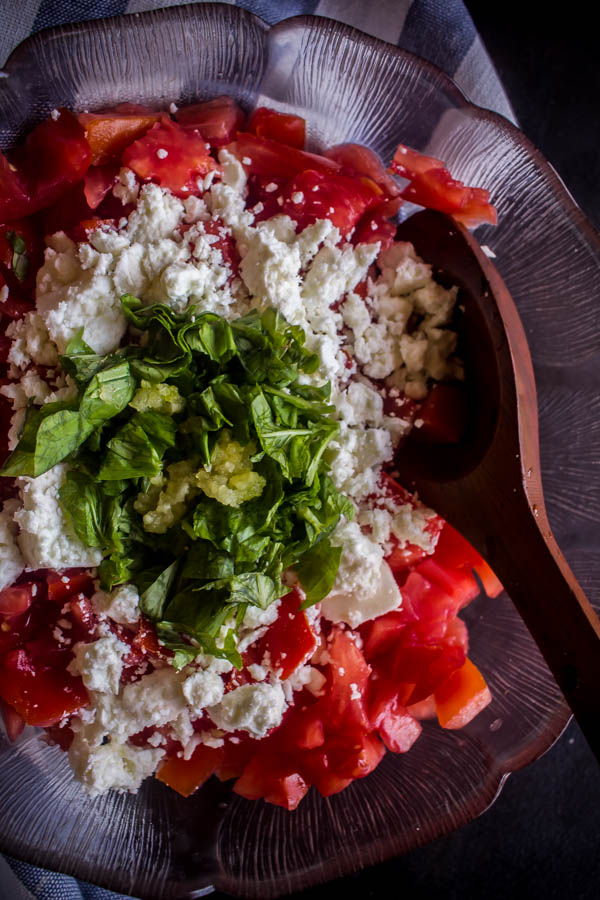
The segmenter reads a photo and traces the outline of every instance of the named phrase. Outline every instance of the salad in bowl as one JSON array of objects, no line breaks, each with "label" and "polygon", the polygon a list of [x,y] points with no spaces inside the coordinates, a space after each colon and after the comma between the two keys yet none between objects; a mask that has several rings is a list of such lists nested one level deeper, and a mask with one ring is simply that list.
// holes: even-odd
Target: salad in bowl
[{"label": "salad in bowl", "polygon": [[134,792],[151,775],[188,797],[214,773],[238,794],[294,810],[311,787],[328,797],[373,771],[386,752],[406,753],[421,734],[421,719],[436,717],[441,728],[460,729],[492,700],[483,675],[468,658],[468,632],[459,613],[481,590],[495,597],[502,587],[484,561],[457,532],[398,483],[394,456],[406,440],[447,445],[460,440],[467,414],[454,314],[460,298],[406,242],[396,241],[393,218],[405,201],[437,209],[470,226],[496,220],[487,191],[456,182],[441,161],[399,145],[389,170],[371,150],[356,144],[336,145],[319,154],[306,152],[304,119],[260,106],[248,116],[226,96],[164,112],[129,104],[90,114],[55,109],[0,166],[1,453],[0,574],[0,706],[8,735],[14,741],[26,724],[44,728],[44,740],[65,750],[76,778],[92,796],[111,790]]}]

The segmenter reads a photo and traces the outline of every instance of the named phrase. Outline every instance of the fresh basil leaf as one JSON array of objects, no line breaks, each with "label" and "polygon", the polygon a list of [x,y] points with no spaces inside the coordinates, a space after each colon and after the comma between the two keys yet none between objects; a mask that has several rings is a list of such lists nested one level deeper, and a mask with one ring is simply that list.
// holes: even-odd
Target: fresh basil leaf
[{"label": "fresh basil leaf", "polygon": [[135,426],[139,426],[146,434],[156,450],[156,451],[161,458],[166,450],[175,446],[176,442],[177,425],[172,416],[152,410],[145,410],[147,411],[135,413],[130,422]]},{"label": "fresh basil leaf", "polygon": [[81,431],[80,420],[73,402],[60,401],[46,404],[40,408],[29,407],[19,443],[10,455],[0,470],[0,476],[12,476],[25,475],[33,477],[43,474],[78,448],[87,435]]},{"label": "fresh basil leaf", "polygon": [[136,382],[131,373],[129,361],[124,360],[111,367],[98,372],[93,376],[85,390],[80,402],[79,411],[83,426],[89,433],[97,427],[121,412],[127,407],[136,390]]},{"label": "fresh basil leaf", "polygon": [[233,577],[228,580],[227,586],[230,593],[229,602],[238,603],[247,603],[258,607],[264,610],[274,602],[280,596],[283,591],[281,584],[277,585],[270,577],[260,572],[248,572]]},{"label": "fresh basil leaf", "polygon": [[208,541],[201,540],[193,543],[186,555],[181,573],[182,578],[193,579],[204,579],[215,580],[229,577],[235,573],[235,564],[234,557],[229,553],[215,549]]},{"label": "fresh basil leaf", "polygon": [[213,361],[221,363],[226,362],[238,353],[230,324],[222,317],[209,313],[204,313],[195,320],[184,332],[184,339],[187,346],[193,352],[203,354]]},{"label": "fresh basil leaf", "polygon": [[177,572],[179,561],[175,559],[140,596],[140,608],[144,614],[154,621],[162,619],[164,610],[170,590],[174,582]]},{"label": "fresh basil leaf", "polygon": [[128,421],[107,444],[107,451],[97,476],[99,481],[127,479],[134,479],[144,476],[153,477],[161,471],[161,459],[146,432],[138,425]]},{"label": "fresh basil leaf", "polygon": [[25,280],[29,270],[30,262],[26,252],[26,244],[22,236],[13,230],[5,231],[5,238],[11,246],[13,250],[11,263],[12,271],[16,278],[21,282]]},{"label": "fresh basil leaf", "polygon": [[323,538],[307,550],[296,564],[295,569],[306,596],[301,609],[305,609],[323,600],[330,592],[335,581],[341,558],[342,547],[333,547],[327,538]]},{"label": "fresh basil leaf", "polygon": [[59,490],[59,497],[62,510],[76,535],[85,545],[91,547],[102,548],[106,547],[105,522],[105,502],[100,485],[95,482],[88,476],[81,472],[69,471],[63,484]]}]

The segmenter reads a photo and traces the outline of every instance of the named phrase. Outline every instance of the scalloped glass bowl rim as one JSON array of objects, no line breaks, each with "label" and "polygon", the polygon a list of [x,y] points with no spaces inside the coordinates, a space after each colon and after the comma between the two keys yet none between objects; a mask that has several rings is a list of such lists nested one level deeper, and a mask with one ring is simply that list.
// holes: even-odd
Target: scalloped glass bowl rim
[{"label": "scalloped glass bowl rim", "polygon": [[[468,115],[493,122],[516,143],[522,146],[537,168],[544,174],[546,183],[576,229],[585,235],[600,257],[600,234],[586,217],[569,192],[566,186],[554,168],[537,148],[516,125],[500,114],[472,103],[452,78],[432,63],[418,56],[342,23],[336,22],[340,34],[360,42],[369,44],[410,60],[418,67],[432,75],[457,107]],[[481,796],[482,807],[462,820],[462,824],[487,810],[499,795],[509,774],[529,764],[546,752],[560,736],[571,718],[566,703],[559,701],[554,714],[543,731],[525,748],[515,756],[504,760],[503,764],[490,760],[490,791]],[[237,8],[239,13],[258,21],[266,31],[276,31],[281,25],[316,26],[333,21],[324,17],[304,15],[286,18],[271,27],[257,16],[241,8]],[[94,19],[46,29],[35,36],[36,40],[60,39],[61,35],[96,28],[99,20]],[[0,75],[6,77],[18,69],[21,58],[28,54],[32,36],[24,40],[12,51]],[[201,13],[211,7],[229,8],[227,4],[187,4],[186,8]],[[135,14],[141,17],[168,16],[172,6]],[[120,15],[101,20],[105,23],[116,25],[127,17]]]}]

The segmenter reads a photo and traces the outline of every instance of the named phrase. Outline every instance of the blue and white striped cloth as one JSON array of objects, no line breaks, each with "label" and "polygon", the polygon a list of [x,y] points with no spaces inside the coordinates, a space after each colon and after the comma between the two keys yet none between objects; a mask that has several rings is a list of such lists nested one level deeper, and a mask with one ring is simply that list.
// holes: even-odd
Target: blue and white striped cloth
[{"label": "blue and white striped cloth", "polygon": [[[291,16],[305,14],[325,16],[345,23],[424,57],[451,75],[469,98],[479,105],[496,111],[514,120],[512,109],[487,53],[461,0],[377,0],[373,4],[361,0],[237,0],[237,4],[272,24]],[[4,63],[15,46],[32,33],[48,27],[93,18],[140,12],[161,7],[179,5],[179,0],[72,0],[0,0],[0,64]],[[0,900],[118,900],[119,896],[101,888],[0,856]]]}]

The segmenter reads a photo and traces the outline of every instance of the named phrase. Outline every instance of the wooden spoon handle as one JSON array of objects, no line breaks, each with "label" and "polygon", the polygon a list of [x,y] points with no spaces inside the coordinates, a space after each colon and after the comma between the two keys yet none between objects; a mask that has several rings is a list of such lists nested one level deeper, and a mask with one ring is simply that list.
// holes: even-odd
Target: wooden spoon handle
[{"label": "wooden spoon handle", "polygon": [[507,529],[495,528],[495,540],[487,542],[483,552],[514,603],[532,635],[596,757],[600,762],[600,622],[576,580],[553,537],[542,509],[537,520],[534,512],[523,504],[524,521],[520,521],[518,539]]}]

